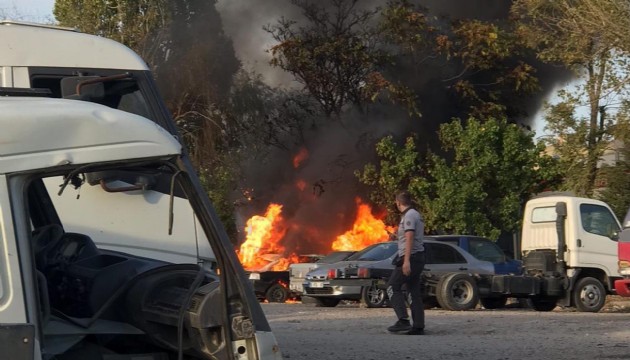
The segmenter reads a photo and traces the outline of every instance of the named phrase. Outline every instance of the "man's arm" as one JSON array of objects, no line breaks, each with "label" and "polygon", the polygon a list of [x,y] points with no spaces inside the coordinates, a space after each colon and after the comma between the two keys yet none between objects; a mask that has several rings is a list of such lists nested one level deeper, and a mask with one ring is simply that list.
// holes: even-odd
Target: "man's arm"
[{"label": "man's arm", "polygon": [[413,230],[406,230],[405,233],[405,245],[404,260],[402,270],[404,275],[409,276],[411,273],[410,259],[411,253],[412,248],[414,240],[414,235],[415,231]]}]

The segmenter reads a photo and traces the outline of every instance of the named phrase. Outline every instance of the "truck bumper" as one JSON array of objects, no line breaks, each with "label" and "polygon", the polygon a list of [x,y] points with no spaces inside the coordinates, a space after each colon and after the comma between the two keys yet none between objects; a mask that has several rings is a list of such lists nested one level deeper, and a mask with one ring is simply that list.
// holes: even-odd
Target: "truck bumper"
[{"label": "truck bumper", "polygon": [[614,283],[617,294],[623,297],[630,297],[630,278],[627,279],[617,280]]}]

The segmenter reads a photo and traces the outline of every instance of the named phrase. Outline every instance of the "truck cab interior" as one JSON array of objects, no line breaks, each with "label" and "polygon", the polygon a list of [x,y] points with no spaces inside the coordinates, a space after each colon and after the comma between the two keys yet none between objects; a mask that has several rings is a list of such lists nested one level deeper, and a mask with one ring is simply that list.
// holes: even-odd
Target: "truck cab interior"
[{"label": "truck cab interior", "polygon": [[[30,179],[26,194],[26,205],[31,226],[32,267],[37,291],[42,347],[45,359],[73,360],[84,359],[136,359],[140,353],[143,359],[176,359],[180,352],[183,359],[212,359],[225,357],[225,329],[219,275],[195,264],[173,264],[163,261],[141,257],[128,253],[99,249],[89,234],[66,231],[63,222],[64,214],[54,207],[51,197],[59,195],[50,193],[42,178]],[[61,180],[58,189],[66,187],[98,186],[99,181],[91,185],[88,179],[101,177],[102,172],[88,173],[70,172],[54,178]],[[162,174],[172,179],[174,174],[172,170],[160,163],[132,168],[137,172],[143,171],[148,174]],[[168,222],[169,214],[164,214],[164,221]],[[101,209],[104,213],[113,209]],[[129,219],[132,226],[134,219]]]}]

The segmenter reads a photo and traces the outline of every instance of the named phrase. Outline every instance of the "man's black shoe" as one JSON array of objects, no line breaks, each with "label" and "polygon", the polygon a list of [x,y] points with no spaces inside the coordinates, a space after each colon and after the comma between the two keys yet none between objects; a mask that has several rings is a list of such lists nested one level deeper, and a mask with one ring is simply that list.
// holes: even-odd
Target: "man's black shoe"
[{"label": "man's black shoe", "polygon": [[424,329],[420,328],[413,328],[407,332],[406,335],[424,335]]},{"label": "man's black shoe", "polygon": [[393,325],[387,328],[387,330],[391,332],[395,332],[410,331],[412,328],[409,320],[404,319],[400,319]]}]

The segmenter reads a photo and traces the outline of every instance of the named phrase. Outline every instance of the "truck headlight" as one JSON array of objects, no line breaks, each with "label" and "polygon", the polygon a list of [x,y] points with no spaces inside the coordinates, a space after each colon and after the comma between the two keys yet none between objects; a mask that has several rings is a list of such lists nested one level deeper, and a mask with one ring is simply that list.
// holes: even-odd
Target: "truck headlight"
[{"label": "truck headlight", "polygon": [[260,273],[250,273],[249,278],[251,280],[260,280]]},{"label": "truck headlight", "polygon": [[619,274],[623,276],[630,276],[630,268],[623,268],[619,269]]}]

